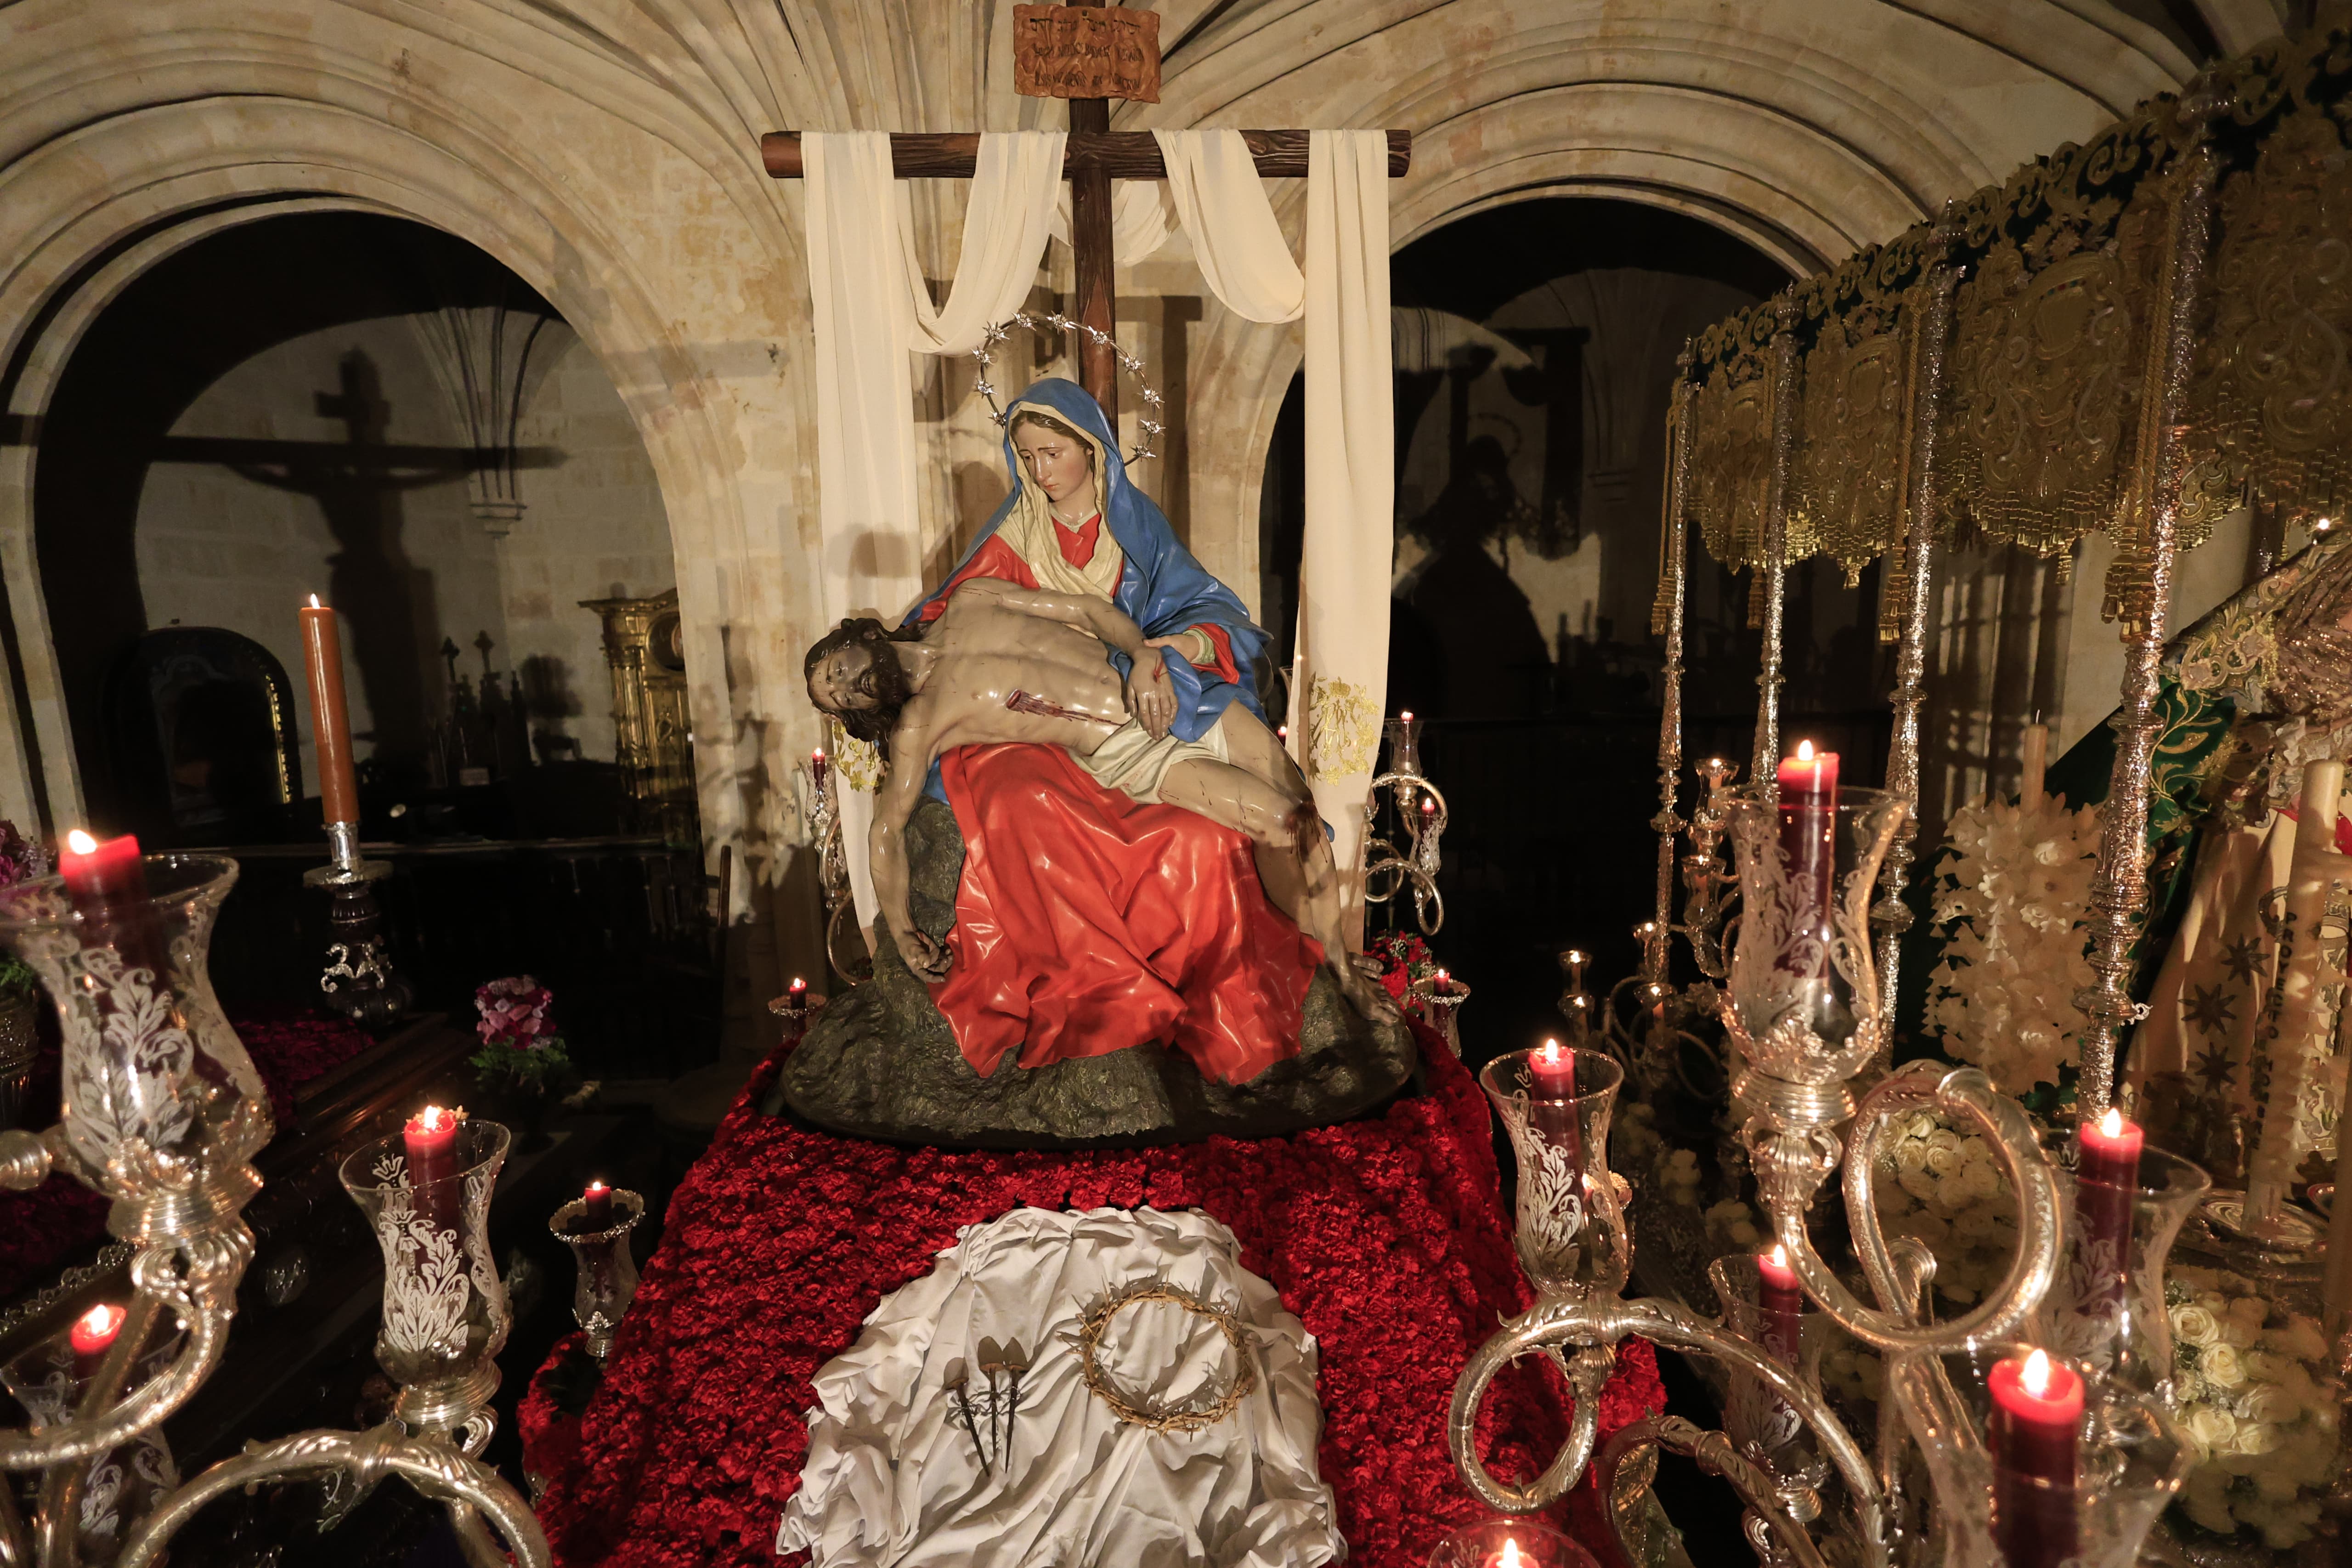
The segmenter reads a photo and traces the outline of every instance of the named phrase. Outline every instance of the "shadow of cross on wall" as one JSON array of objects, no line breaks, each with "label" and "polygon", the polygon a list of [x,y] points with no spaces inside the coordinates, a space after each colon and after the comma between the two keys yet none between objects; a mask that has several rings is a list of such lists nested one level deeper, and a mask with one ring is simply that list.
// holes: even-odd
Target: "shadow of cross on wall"
[{"label": "shadow of cross on wall", "polygon": [[[402,537],[402,492],[503,465],[509,458],[488,447],[394,445],[385,440],[391,413],[373,358],[355,348],[339,362],[339,391],[316,395],[316,413],[345,426],[341,442],[165,436],[157,445],[154,460],[220,464],[256,483],[311,497],[320,507],[337,547],[330,561],[325,599],[337,609],[356,661],[372,722],[375,754],[382,758],[423,755],[434,721],[426,678],[440,628],[432,572],[411,561]],[[553,448],[530,448],[512,454],[515,468],[552,468],[563,459]]]}]

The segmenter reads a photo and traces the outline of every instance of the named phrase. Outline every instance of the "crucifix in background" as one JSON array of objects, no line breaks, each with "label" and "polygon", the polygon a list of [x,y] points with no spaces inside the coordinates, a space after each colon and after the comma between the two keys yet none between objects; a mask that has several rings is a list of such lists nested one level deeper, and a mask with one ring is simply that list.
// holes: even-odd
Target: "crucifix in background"
[{"label": "crucifix in background", "polygon": [[[1160,85],[1159,15],[1150,10],[1083,4],[1014,6],[1015,84],[1024,96],[1065,98],[1069,101],[1069,130],[1063,166],[1072,192],[1071,236],[1077,321],[1104,334],[1106,342],[1085,336],[1078,345],[1079,380],[1116,428],[1118,417],[1117,357],[1109,340],[1115,326],[1111,183],[1114,179],[1165,179],[1166,170],[1158,143],[1149,132],[1112,132],[1108,129],[1110,98],[1157,103]],[[897,133],[891,136],[893,172],[899,178],[970,178],[975,170],[978,133]],[[1243,131],[1261,177],[1304,177],[1308,174],[1309,133],[1305,130]],[[803,151],[799,132],[771,132],[761,139],[764,167],[775,178],[803,177]],[[1411,132],[1390,131],[1389,175],[1403,176],[1410,165]]]}]

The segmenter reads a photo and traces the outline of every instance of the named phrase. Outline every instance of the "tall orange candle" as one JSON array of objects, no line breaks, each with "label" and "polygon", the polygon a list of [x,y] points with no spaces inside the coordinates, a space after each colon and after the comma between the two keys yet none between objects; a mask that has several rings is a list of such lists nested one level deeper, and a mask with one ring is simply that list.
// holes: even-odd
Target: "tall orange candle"
[{"label": "tall orange candle", "polygon": [[310,605],[299,610],[312,708],[324,820],[328,823],[357,823],[360,819],[351,742],[337,616],[312,594]]}]

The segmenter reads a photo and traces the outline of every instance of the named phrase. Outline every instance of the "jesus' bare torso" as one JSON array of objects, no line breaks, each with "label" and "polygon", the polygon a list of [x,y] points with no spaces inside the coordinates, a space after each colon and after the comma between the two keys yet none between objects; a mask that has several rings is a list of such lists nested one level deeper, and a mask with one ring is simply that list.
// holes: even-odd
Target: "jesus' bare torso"
[{"label": "jesus' bare torso", "polygon": [[[945,978],[952,958],[948,949],[914,927],[909,911],[903,831],[939,753],[966,744],[1031,742],[1064,747],[1098,778],[1140,798],[1192,809],[1250,837],[1268,898],[1325,947],[1327,966],[1357,1009],[1374,1017],[1393,1014],[1384,992],[1356,971],[1343,944],[1337,869],[1305,780],[1265,724],[1239,702],[1229,705],[1213,731],[1192,744],[1168,739],[1176,700],[1160,655],[1131,620],[1108,600],[1026,590],[991,579],[965,584],[919,642],[895,645],[911,690],[890,740],[890,772],[876,804],[869,856],[880,910],[908,966],[933,982]],[[811,689],[822,707],[859,689],[854,656],[814,671]],[[1107,647],[1129,655],[1135,674],[1124,679],[1105,657]]]}]

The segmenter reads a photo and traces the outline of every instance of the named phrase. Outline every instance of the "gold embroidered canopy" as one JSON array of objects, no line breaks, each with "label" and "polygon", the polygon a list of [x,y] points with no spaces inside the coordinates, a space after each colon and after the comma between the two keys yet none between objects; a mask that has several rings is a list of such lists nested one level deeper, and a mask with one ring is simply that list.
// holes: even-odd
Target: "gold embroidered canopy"
[{"label": "gold embroidered canopy", "polygon": [[[1776,521],[1788,563],[1822,553],[1839,560],[1851,584],[1871,559],[1902,549],[1914,448],[1932,437],[1928,493],[1939,541],[1999,541],[2065,559],[2086,532],[2106,531],[2119,544],[2107,585],[2107,612],[2135,621],[2148,591],[2147,533],[2157,485],[2179,484],[2178,546],[2200,543],[2221,516],[2249,500],[2279,515],[2340,516],[2352,500],[2352,33],[2339,26],[2217,66],[2179,94],[2157,97],[2085,143],[2066,146],[1910,229],[1712,327],[1696,338],[1675,403],[1688,452],[1680,501],[1714,558],[1735,568],[1766,567]],[[2221,180],[2210,240],[2183,247],[2177,225],[2192,153],[2215,161]],[[2185,371],[2158,351],[2179,300],[2192,311],[2195,348]],[[1938,283],[1953,288],[1948,327],[1925,331],[1923,303]],[[2185,439],[2168,445],[2154,426],[2162,409],[2177,409]]]}]

